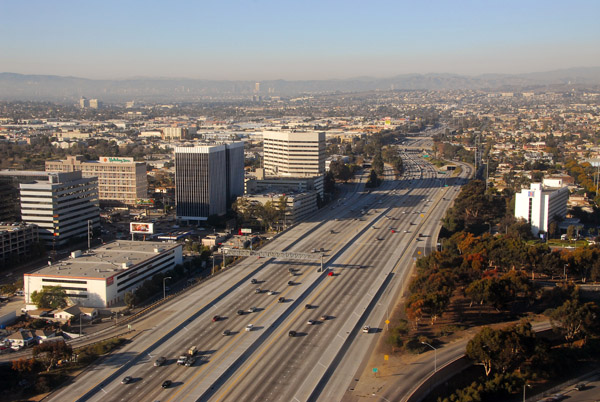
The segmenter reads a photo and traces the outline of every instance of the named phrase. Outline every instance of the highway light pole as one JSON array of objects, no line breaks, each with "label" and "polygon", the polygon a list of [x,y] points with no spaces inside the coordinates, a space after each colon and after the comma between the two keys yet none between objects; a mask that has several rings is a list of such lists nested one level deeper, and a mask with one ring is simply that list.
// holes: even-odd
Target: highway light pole
[{"label": "highway light pole", "polygon": [[526,383],[523,386],[523,402],[527,401],[526,400],[526,389],[527,387],[531,387],[532,386]]},{"label": "highway light pole", "polygon": [[437,371],[437,349],[430,344],[426,342],[421,342],[421,344],[426,345],[430,347],[434,350],[434,373],[438,372]]},{"label": "highway light pole", "polygon": [[166,277],[164,278],[163,279],[163,299],[167,298],[166,297],[166,280],[169,279],[173,279],[170,277]]}]

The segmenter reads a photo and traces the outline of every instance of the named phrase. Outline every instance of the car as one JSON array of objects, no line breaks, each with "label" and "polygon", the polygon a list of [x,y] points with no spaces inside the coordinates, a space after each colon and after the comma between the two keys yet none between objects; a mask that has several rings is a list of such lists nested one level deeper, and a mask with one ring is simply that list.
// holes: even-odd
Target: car
[{"label": "car", "polygon": [[219,321],[222,318],[218,315],[214,315],[216,316],[213,316],[212,321],[215,322]]},{"label": "car", "polygon": [[289,281],[286,283],[290,286],[294,285],[294,282],[290,280],[291,281]]},{"label": "car", "polygon": [[172,381],[170,380],[166,380],[161,384],[162,388],[168,388],[172,385]]},{"label": "car", "polygon": [[238,310],[237,313],[239,315],[243,315],[246,313],[242,310]]},{"label": "car", "polygon": [[255,293],[259,294],[262,293],[262,289],[261,288],[257,288],[256,290],[255,288]]},{"label": "car", "polygon": [[257,308],[253,306],[253,307],[248,308],[248,312],[252,313],[257,311]]},{"label": "car", "polygon": [[370,326],[364,326],[362,330],[363,333],[369,333],[370,331]]},{"label": "car", "polygon": [[314,248],[312,249],[311,250],[312,253],[316,253],[319,251],[315,248]]},{"label": "car", "polygon": [[311,319],[310,318],[307,322],[308,325],[314,325],[315,323],[315,321]]},{"label": "car", "polygon": [[404,230],[404,233],[408,233],[408,230]]},{"label": "car", "polygon": [[328,316],[326,315],[321,315],[320,318],[320,320],[324,321],[328,319]]},{"label": "car", "polygon": [[575,390],[580,391],[585,390],[587,388],[586,385],[587,384],[581,383],[577,384],[574,387]]},{"label": "car", "polygon": [[155,360],[154,365],[156,367],[161,366],[166,362],[166,358],[164,357],[159,357],[159,358]]},{"label": "car", "polygon": [[224,336],[229,336],[231,333],[231,331],[227,329],[223,331],[222,334]]},{"label": "car", "polygon": [[123,378],[121,382],[123,384],[127,384],[131,382],[132,381],[132,377],[131,376],[127,376]]},{"label": "car", "polygon": [[335,231],[334,230],[330,230],[330,234],[335,234]]},{"label": "car", "polygon": [[268,293],[268,295],[274,295],[277,293],[273,290],[269,290]]},{"label": "car", "polygon": [[332,276],[333,278],[334,274],[333,271],[330,271],[328,274],[328,276]]},{"label": "car", "polygon": [[186,367],[190,367],[195,363],[196,359],[196,357],[194,356],[188,356],[184,364]]},{"label": "car", "polygon": [[257,282],[257,280],[253,278],[250,282],[252,283],[250,284],[256,284]]},{"label": "car", "polygon": [[248,332],[252,331],[254,327],[253,324],[249,324],[245,327],[245,331]]},{"label": "car", "polygon": [[292,330],[288,332],[288,336],[291,337],[295,337],[297,334],[297,332]]},{"label": "car", "polygon": [[281,303],[285,302],[285,298],[283,297],[279,297],[278,302]]},{"label": "car", "polygon": [[306,304],[305,307],[305,309],[311,309],[312,307],[312,305],[310,304]]}]

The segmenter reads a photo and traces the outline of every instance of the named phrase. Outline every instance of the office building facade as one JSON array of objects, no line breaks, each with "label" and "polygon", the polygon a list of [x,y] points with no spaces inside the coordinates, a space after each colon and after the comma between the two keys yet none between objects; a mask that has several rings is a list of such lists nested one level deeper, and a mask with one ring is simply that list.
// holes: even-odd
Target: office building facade
[{"label": "office building facade", "polygon": [[325,146],[325,132],[263,132],[264,167],[266,175],[270,175],[288,177],[311,177],[324,174],[325,170],[326,149]]},{"label": "office building facade", "polygon": [[33,245],[38,243],[39,239],[37,225],[20,223],[21,224],[6,224],[0,223],[0,267],[8,266],[11,261],[18,261],[28,256]]},{"label": "office building facade", "polygon": [[210,215],[222,215],[226,213],[227,209],[237,196],[243,194],[244,178],[244,172],[243,143],[237,143],[205,146],[175,147],[175,187],[176,209],[177,218],[181,221],[194,222],[205,221]]},{"label": "office building facade", "polygon": [[163,273],[172,269],[177,265],[182,263],[182,245],[147,241],[143,242],[119,240],[105,244],[82,253],[78,251],[71,253],[71,257],[51,264],[34,272],[24,275],[24,285],[25,301],[28,309],[35,308],[31,300],[31,294],[35,291],[39,291],[48,286],[59,286],[64,289],[70,304],[77,304],[83,307],[92,307],[101,308],[110,307],[122,303],[126,292],[133,291],[156,274]]},{"label": "office building facade", "polygon": [[553,188],[544,188],[541,183],[532,183],[529,189],[523,189],[515,195],[515,217],[524,219],[531,224],[532,232],[534,236],[538,236],[540,232],[548,232],[550,223],[559,219],[565,219],[567,212],[567,203],[569,196],[569,191],[567,187]]},{"label": "office building facade", "polygon": [[89,230],[99,226],[98,184],[96,178],[83,178],[81,171],[66,173],[57,173],[47,172],[47,179],[24,183],[20,183],[21,218],[23,222],[35,224],[39,227],[39,239],[51,248],[58,247],[66,244],[72,238],[86,238]]},{"label": "office building facade", "polygon": [[84,177],[98,177],[98,193],[99,201],[102,206],[119,206],[124,205],[135,206],[137,200],[148,198],[148,188],[146,162],[136,162],[130,157],[102,157],[97,161],[84,161],[82,156],[68,156],[66,160],[50,161],[45,162],[45,171],[66,172],[81,171]]}]

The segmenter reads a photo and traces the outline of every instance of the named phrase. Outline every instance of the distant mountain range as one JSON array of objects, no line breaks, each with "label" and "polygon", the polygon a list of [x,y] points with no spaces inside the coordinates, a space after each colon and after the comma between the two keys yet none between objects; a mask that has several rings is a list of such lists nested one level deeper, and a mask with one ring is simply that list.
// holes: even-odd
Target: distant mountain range
[{"label": "distant mountain range", "polygon": [[[40,101],[73,102],[81,97],[96,98],[107,103],[128,101],[159,102],[197,101],[236,99],[250,99],[254,95],[255,81],[236,81],[166,78],[135,78],[119,80],[98,80],[48,75],[25,75],[13,73],[0,73],[0,100],[31,100]],[[600,67],[582,67],[554,71],[520,74],[487,74],[476,76],[468,76],[452,74],[405,74],[387,78],[362,77],[336,80],[301,80],[297,81],[279,80],[261,81],[259,96],[296,96],[306,94],[320,94],[342,92],[360,92],[378,90],[449,90],[453,89],[528,90],[550,86],[570,86],[580,88],[586,87],[591,89],[600,86]]]}]

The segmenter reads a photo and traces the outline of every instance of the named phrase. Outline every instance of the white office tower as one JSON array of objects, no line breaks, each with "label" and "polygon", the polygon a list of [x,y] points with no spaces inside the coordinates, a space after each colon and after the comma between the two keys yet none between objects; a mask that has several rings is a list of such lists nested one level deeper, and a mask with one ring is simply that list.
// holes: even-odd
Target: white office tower
[{"label": "white office tower", "polygon": [[569,191],[567,187],[553,188],[543,187],[541,183],[532,183],[529,189],[522,189],[521,192],[516,194],[515,207],[515,217],[524,219],[531,224],[532,232],[537,237],[541,231],[548,233],[550,223],[559,219],[565,219],[567,211],[567,203],[569,196]]},{"label": "white office tower", "polygon": [[264,162],[265,175],[270,175],[286,177],[311,177],[324,174],[325,170],[325,132],[263,132]]},{"label": "white office tower", "polygon": [[182,147],[175,147],[175,176],[176,212],[178,220],[189,222],[205,221],[210,215],[222,215],[226,213],[227,209],[237,196],[243,194],[244,182],[244,150],[242,141],[236,143],[206,146]]},{"label": "white office tower", "polygon": [[98,185],[97,178],[83,178],[81,171],[66,173],[58,173],[46,172],[48,180],[38,180],[20,184],[21,217],[24,222],[38,225],[40,241],[45,242],[47,246],[56,247],[63,245],[70,239],[79,237],[83,239],[87,238],[89,230],[99,225]]}]

